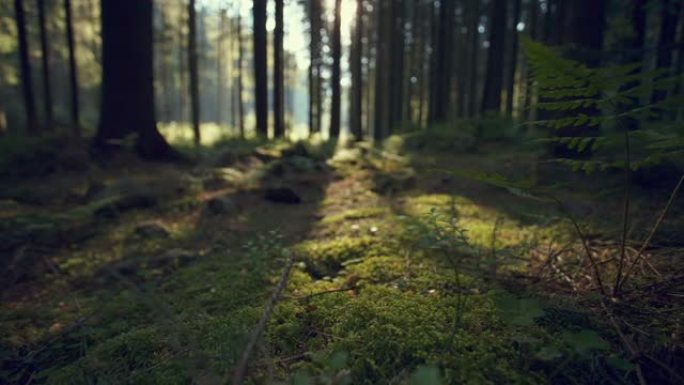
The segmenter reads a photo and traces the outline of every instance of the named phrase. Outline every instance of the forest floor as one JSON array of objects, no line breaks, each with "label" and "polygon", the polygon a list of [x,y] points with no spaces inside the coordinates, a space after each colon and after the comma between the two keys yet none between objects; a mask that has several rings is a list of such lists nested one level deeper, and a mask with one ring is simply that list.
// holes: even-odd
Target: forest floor
[{"label": "forest floor", "polygon": [[[124,152],[92,165],[82,149],[59,151],[37,150],[12,162],[12,175],[4,176],[0,200],[0,255],[2,259],[2,310],[0,316],[0,383],[33,384],[227,384],[291,254],[295,256],[295,266],[249,362],[249,383],[340,384],[566,384],[677,383],[683,379],[682,306],[683,205],[675,204],[648,250],[649,265],[639,266],[620,298],[607,302],[598,295],[592,267],[583,253],[585,241],[591,249],[608,288],[615,274],[613,266],[620,247],[621,175],[578,176],[540,160],[536,152],[505,142],[480,143],[476,152],[463,147],[459,138],[448,141],[415,135],[392,136],[384,146],[229,142],[204,150],[193,165],[146,163]],[[668,198],[668,188],[633,188],[629,250],[632,256]],[[553,192],[564,208],[500,177],[534,186],[544,183],[565,186]],[[583,235],[578,237],[569,216],[581,224]]]}]

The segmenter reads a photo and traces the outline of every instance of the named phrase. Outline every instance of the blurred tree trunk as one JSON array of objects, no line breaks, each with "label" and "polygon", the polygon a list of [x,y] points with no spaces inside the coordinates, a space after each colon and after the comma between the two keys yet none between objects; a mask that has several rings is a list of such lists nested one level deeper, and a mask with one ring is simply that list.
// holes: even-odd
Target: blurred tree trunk
[{"label": "blurred tree trunk", "polygon": [[430,124],[441,123],[447,121],[450,102],[451,68],[451,59],[453,47],[452,40],[453,21],[455,0],[444,0],[440,2],[439,13],[439,17],[436,28],[436,41],[433,47],[436,47],[433,56],[433,74],[431,85],[430,112],[428,117]]},{"label": "blurred tree trunk", "polygon": [[49,42],[47,32],[45,9],[45,0],[37,0],[40,41],[41,50],[42,68],[43,93],[45,129],[52,130],[54,123],[50,71],[50,53]]},{"label": "blurred tree trunk", "polygon": [[519,52],[518,47],[519,44],[517,26],[520,20],[521,4],[521,0],[514,0],[513,5],[512,25],[510,31],[510,36],[512,40],[509,61],[509,68],[507,84],[506,114],[511,118],[513,114],[513,106],[515,90],[516,77]]},{"label": "blurred tree trunk", "polygon": [[[682,7],[682,0],[660,0],[660,20],[658,44],[656,59],[656,67],[660,69],[671,69],[673,61],[673,55],[675,52],[675,40]],[[667,94],[667,90],[655,90],[652,95],[651,102],[654,103],[664,100]]]},{"label": "blurred tree trunk", "polygon": [[284,125],[284,69],[283,46],[284,31],[283,8],[283,0],[275,0],[275,20],[273,56],[274,60],[273,77],[273,103],[274,125],[274,135],[277,139],[283,137],[285,132]]},{"label": "blurred tree trunk", "polygon": [[332,92],[331,107],[330,138],[334,140],[339,138],[340,131],[341,93],[340,80],[341,74],[341,70],[340,66],[341,62],[341,0],[335,0],[334,17],[332,39],[332,58],[333,60],[331,72],[331,88]]},{"label": "blurred tree trunk", "polygon": [[[535,94],[534,89],[534,83],[526,64],[524,74],[525,72],[526,83],[525,87],[524,108],[523,115],[530,120],[534,120],[533,99]],[[529,5],[530,9],[529,11],[530,15],[529,36],[534,40],[539,40],[539,30],[540,8],[539,0],[531,0]]]},{"label": "blurred tree trunk", "polygon": [[390,59],[391,67],[387,69],[390,73],[389,108],[389,117],[388,134],[391,134],[395,127],[402,123],[403,113],[403,103],[405,71],[405,39],[404,16],[404,0],[390,0],[390,9],[389,13],[391,26],[391,31],[389,35],[390,53],[391,57]]},{"label": "blurred tree trunk", "polygon": [[479,31],[480,11],[480,5],[478,0],[471,0],[468,2],[469,14],[469,45],[468,82],[468,110],[467,114],[469,118],[477,117],[479,111],[480,105],[478,94],[478,66],[480,50],[480,35]]},{"label": "blurred tree trunk", "polygon": [[391,65],[389,59],[391,53],[389,44],[387,44],[391,30],[391,19],[389,15],[390,7],[389,0],[380,0],[376,5],[376,54],[375,77],[374,124],[374,140],[379,141],[385,138],[389,130],[389,82],[391,69]]},{"label": "blurred tree trunk", "polygon": [[185,39],[184,26],[187,24],[184,12],[179,12],[178,29],[178,49],[179,77],[179,99],[178,118],[180,122],[185,122],[187,117],[186,112],[187,80],[187,72],[186,68],[187,58],[187,51],[184,42],[187,40]]},{"label": "blurred tree trunk", "polygon": [[157,130],[154,112],[153,67],[153,49],[152,0],[101,0],[102,28],[102,57],[103,67],[101,109],[99,125],[93,144],[94,149],[104,149],[112,146],[112,141],[123,139],[133,133],[138,134],[136,148],[140,155],[147,158],[168,159],[177,156]]},{"label": "blurred tree trunk", "polygon": [[20,63],[21,78],[27,129],[29,133],[35,133],[38,129],[35,105],[35,98],[33,88],[32,71],[29,56],[28,38],[27,34],[25,18],[25,12],[23,4],[23,0],[15,0],[14,2],[16,27],[18,32],[18,48]]},{"label": "blurred tree trunk", "polygon": [[501,94],[503,85],[506,24],[506,0],[494,0],[491,4],[489,26],[490,31],[488,52],[487,69],[486,73],[482,108],[482,112],[492,112],[499,113],[501,106]]},{"label": "blurred tree trunk", "polygon": [[191,115],[195,146],[199,146],[201,142],[200,119],[199,85],[198,66],[197,31],[195,0],[190,0],[187,7],[188,19],[188,62],[190,83]]},{"label": "blurred tree trunk", "polygon": [[253,55],[255,94],[256,124],[256,132],[259,137],[263,138],[267,138],[268,134],[268,88],[267,65],[267,40],[266,23],[267,19],[266,8],[266,0],[253,0]]},{"label": "blurred tree trunk", "polygon": [[316,57],[318,53],[318,40],[319,32],[317,20],[317,6],[318,0],[309,0],[309,8],[310,36],[309,53],[310,57],[309,61],[308,74],[309,98],[309,136],[316,132],[315,96],[315,85],[316,77],[315,73],[316,65]]},{"label": "blurred tree trunk", "polygon": [[66,35],[68,48],[69,66],[69,79],[71,94],[71,115],[73,134],[76,138],[80,138],[81,134],[80,124],[79,95],[75,49],[72,15],[72,9],[71,0],[64,0],[64,5],[66,29]]},{"label": "blurred tree trunk", "polygon": [[352,35],[353,40],[350,58],[350,65],[352,81],[352,86],[350,94],[350,116],[349,121],[350,127],[350,131],[356,141],[362,140],[362,112],[363,90],[362,55],[363,57],[363,0],[357,0],[356,13]]},{"label": "blurred tree trunk", "polygon": [[216,59],[217,83],[216,106],[216,120],[219,127],[223,124],[224,92],[225,91],[224,84],[224,63],[223,59],[224,53],[224,44],[226,32],[226,10],[221,8],[219,16],[218,36],[216,46]]},{"label": "blurred tree trunk", "polygon": [[242,32],[242,20],[240,11],[238,6],[237,28],[236,35],[238,43],[238,56],[237,65],[238,69],[237,76],[237,92],[238,114],[239,134],[241,139],[245,139],[244,114],[243,89],[243,55]]}]

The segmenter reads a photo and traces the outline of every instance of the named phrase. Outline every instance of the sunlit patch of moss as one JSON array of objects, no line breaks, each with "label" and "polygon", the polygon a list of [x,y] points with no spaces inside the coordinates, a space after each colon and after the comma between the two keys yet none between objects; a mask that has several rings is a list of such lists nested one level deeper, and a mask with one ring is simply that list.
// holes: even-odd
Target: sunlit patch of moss
[{"label": "sunlit patch of moss", "polygon": [[386,208],[382,207],[365,207],[363,208],[351,209],[338,214],[327,216],[321,221],[321,224],[328,225],[335,224],[339,222],[380,217],[388,213],[389,212]]},{"label": "sunlit patch of moss", "polygon": [[342,264],[346,261],[362,257],[376,256],[390,253],[389,247],[380,237],[366,236],[343,236],[334,239],[319,241],[307,241],[300,244],[295,247],[295,252],[299,254],[305,263],[310,274],[319,278],[334,275],[342,268]]},{"label": "sunlit patch of moss", "polygon": [[359,263],[351,264],[345,268],[347,276],[355,277],[355,279],[381,283],[386,283],[401,277],[407,275],[407,270],[406,261],[400,258],[388,256],[377,256],[363,259]]},{"label": "sunlit patch of moss", "polygon": [[460,228],[465,229],[469,244],[477,248],[484,249],[512,247],[536,240],[549,239],[555,238],[567,232],[561,223],[548,221],[542,225],[532,224],[524,224],[499,211],[478,205],[471,200],[461,196],[453,196],[442,194],[434,194],[408,198],[404,203],[404,209],[410,216],[421,217],[433,209],[446,216],[454,215]]}]

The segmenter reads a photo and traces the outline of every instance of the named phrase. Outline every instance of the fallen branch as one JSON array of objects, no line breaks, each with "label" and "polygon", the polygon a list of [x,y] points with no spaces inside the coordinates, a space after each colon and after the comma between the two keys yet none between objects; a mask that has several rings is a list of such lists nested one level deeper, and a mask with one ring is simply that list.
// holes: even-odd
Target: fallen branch
[{"label": "fallen branch", "polygon": [[681,187],[684,182],[684,173],[680,178],[677,184],[672,191],[668,200],[668,201],[656,221],[649,234],[642,244],[634,260],[620,279],[618,289],[622,287],[632,272],[634,268],[643,256],[645,249],[647,248],[656,232],[662,223]]},{"label": "fallen branch", "polygon": [[243,353],[240,361],[234,373],[232,380],[232,385],[240,385],[244,382],[250,358],[257,343],[260,337],[263,332],[272,312],[280,298],[283,291],[288,281],[290,273],[295,261],[294,254],[288,253],[289,257],[288,261],[283,271],[279,281],[264,310],[260,319],[255,328],[252,332],[248,343]]}]

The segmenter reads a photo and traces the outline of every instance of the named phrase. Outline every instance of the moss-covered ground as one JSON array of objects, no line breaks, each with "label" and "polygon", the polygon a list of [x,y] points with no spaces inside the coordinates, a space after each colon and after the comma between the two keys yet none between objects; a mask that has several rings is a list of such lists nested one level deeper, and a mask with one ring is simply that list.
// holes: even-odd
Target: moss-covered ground
[{"label": "moss-covered ground", "polygon": [[[629,315],[617,329],[613,318],[601,312],[593,281],[572,227],[555,205],[469,176],[497,172],[514,179],[549,176],[535,154],[501,143],[486,144],[482,153],[472,154],[457,137],[430,152],[419,136],[393,136],[384,147],[288,144],[228,143],[206,151],[195,165],[150,164],[121,155],[104,166],[59,170],[44,175],[7,177],[0,208],[4,264],[0,337],[0,384],[226,384],[285,264],[284,249],[296,255],[296,265],[249,364],[249,384],[603,384],[640,383],[639,376],[677,383],[682,375],[666,368],[681,360],[682,304],[659,298],[626,300],[613,314]],[[581,221],[598,252],[615,248],[615,234],[605,217],[619,206],[612,177],[570,177],[556,182],[583,184],[558,193]],[[295,205],[264,200],[266,188],[291,188],[302,201]],[[658,200],[642,197],[635,222],[648,222]],[[625,334],[648,353],[652,360],[634,356],[624,343]],[[674,256],[663,252],[657,270]],[[662,316],[630,313],[630,307]]]}]

